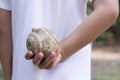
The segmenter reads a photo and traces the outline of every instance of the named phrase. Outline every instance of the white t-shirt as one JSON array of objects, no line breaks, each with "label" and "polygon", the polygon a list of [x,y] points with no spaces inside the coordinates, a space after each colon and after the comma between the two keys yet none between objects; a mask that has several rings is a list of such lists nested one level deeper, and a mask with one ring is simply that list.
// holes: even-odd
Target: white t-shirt
[{"label": "white t-shirt", "polygon": [[32,63],[32,60],[29,61],[24,58],[25,55],[27,51],[26,44],[26,40],[27,36],[31,31],[32,28],[45,27],[52,29],[55,33],[56,34],[59,41],[63,40],[65,38],[73,32],[80,24],[85,18],[87,16],[86,12],[87,0],[0,0],[0,8],[7,9],[5,10],[10,10],[12,13],[12,24],[13,44],[13,69],[12,80],[90,80],[91,78],[91,45],[89,44],[80,50],[70,57],[65,61],[57,65],[54,69],[50,70],[40,69]]}]

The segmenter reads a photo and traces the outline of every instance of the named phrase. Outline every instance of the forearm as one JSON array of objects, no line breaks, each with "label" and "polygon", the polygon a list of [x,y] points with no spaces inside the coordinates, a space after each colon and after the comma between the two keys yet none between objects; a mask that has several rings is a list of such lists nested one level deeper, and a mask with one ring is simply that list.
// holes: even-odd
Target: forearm
[{"label": "forearm", "polygon": [[[4,72],[5,80],[11,80],[12,70],[12,39],[11,34],[12,36],[11,32],[11,28],[10,15],[11,14],[6,14],[6,13],[2,16],[3,11],[1,12],[0,10],[0,60],[2,64]],[[4,18],[3,20],[3,16],[5,16],[9,16],[8,18],[5,17]],[[3,22],[4,20],[6,18],[7,20],[8,21],[5,20],[7,23]]]},{"label": "forearm", "polygon": [[[96,6],[95,4],[96,7],[92,14],[85,19],[73,33],[60,43],[60,45],[62,49],[64,58],[66,58],[70,56],[83,47],[92,41],[96,38],[103,32],[111,26],[115,21],[118,15],[118,14],[117,10],[114,10],[114,6],[113,7],[113,9],[109,9],[112,7],[108,8],[109,7],[105,8],[104,6]],[[115,6],[115,7],[119,7],[117,6]],[[97,5],[97,2],[96,3]]]},{"label": "forearm", "polygon": [[1,33],[0,36],[1,37],[0,42],[0,58],[4,71],[4,73],[6,80],[10,80],[12,67],[12,60],[11,57],[12,59],[12,55],[11,52],[12,54],[11,44],[11,40],[9,36],[8,37],[9,33]]}]

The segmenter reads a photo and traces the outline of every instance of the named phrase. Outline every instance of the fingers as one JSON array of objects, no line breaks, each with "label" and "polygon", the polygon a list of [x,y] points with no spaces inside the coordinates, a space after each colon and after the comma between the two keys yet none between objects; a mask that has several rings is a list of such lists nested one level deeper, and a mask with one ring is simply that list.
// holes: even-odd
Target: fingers
[{"label": "fingers", "polygon": [[33,59],[33,63],[36,65],[38,65],[41,61],[43,57],[43,54],[42,53],[38,53],[34,58],[34,56],[32,52],[33,51],[28,51],[25,56],[26,59],[29,60]]},{"label": "fingers", "polygon": [[33,58],[33,54],[32,51],[28,51],[25,56],[26,59],[29,60]]},{"label": "fingers", "polygon": [[53,60],[54,61],[50,63],[46,68],[47,69],[51,69],[55,67],[60,61],[60,60],[61,59],[57,58]]},{"label": "fingers", "polygon": [[[62,57],[61,54],[57,53],[55,53],[55,57],[54,55],[53,59],[51,59],[47,65],[43,67],[44,66],[39,66],[40,68],[45,69],[51,69],[55,67],[61,60]],[[47,60],[46,59],[46,61],[47,61]]]},{"label": "fingers", "polygon": [[56,56],[56,53],[55,52],[51,52],[47,58],[42,62],[39,64],[39,67],[42,69],[46,68],[53,60]]},{"label": "fingers", "polygon": [[34,57],[33,62],[35,65],[39,65],[39,64],[42,60],[44,55],[42,54],[44,53],[39,53]]},{"label": "fingers", "polygon": [[[28,51],[26,55],[25,56],[26,59],[29,60],[33,59],[33,63],[39,67],[41,69],[51,69],[55,67],[61,60],[62,59],[62,55],[60,54],[59,50],[56,52],[51,52],[47,58],[43,60],[44,55],[42,54],[44,53],[39,52],[41,53],[38,53],[35,57],[32,52],[33,51]],[[34,56],[34,57],[33,58],[33,56]]]},{"label": "fingers", "polygon": [[51,64],[47,66],[46,69],[51,69],[55,67],[56,65],[57,67],[57,65],[61,60],[61,55],[57,55],[59,56],[57,57],[52,61],[54,62],[49,63]]}]

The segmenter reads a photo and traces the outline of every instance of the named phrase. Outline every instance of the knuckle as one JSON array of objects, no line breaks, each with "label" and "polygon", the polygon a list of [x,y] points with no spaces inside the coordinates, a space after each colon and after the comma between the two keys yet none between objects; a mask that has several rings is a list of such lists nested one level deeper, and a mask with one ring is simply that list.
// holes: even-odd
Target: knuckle
[{"label": "knuckle", "polygon": [[56,55],[55,53],[51,53],[50,58],[54,58]]},{"label": "knuckle", "polygon": [[36,56],[36,61],[38,61],[42,59],[42,57],[40,56]]},{"label": "knuckle", "polygon": [[41,58],[37,57],[33,59],[33,63],[36,65],[38,65],[41,60]]}]

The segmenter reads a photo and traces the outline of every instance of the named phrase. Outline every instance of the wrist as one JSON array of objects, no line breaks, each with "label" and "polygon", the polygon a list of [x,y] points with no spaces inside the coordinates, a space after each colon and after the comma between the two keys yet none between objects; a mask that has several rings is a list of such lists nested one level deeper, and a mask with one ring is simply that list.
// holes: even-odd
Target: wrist
[{"label": "wrist", "polygon": [[65,50],[65,49],[61,43],[59,46],[59,48],[61,56],[61,61],[59,62],[62,62],[68,58],[67,53]]}]

